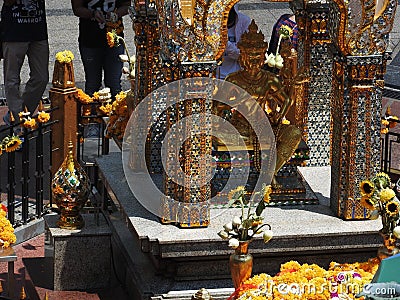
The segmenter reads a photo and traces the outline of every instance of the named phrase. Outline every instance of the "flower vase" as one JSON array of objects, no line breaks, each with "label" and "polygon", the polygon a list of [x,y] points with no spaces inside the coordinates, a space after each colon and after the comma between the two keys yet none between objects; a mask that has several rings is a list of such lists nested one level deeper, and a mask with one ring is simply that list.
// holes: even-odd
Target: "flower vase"
[{"label": "flower vase", "polygon": [[73,146],[71,140],[69,143],[69,151],[64,161],[52,179],[52,191],[53,199],[60,211],[60,217],[57,224],[60,228],[73,230],[82,228],[84,225],[84,220],[80,212],[88,199],[90,188],[89,178],[88,176],[73,156]]},{"label": "flower vase", "polygon": [[251,241],[240,241],[239,246],[235,249],[235,253],[231,254],[229,264],[234,287],[236,289],[245,281],[251,277],[252,270],[253,264],[253,259],[252,255],[248,253],[248,246]]},{"label": "flower vase", "polygon": [[400,252],[399,248],[396,247],[396,237],[392,234],[390,234],[384,233],[380,231],[380,235],[382,236],[384,241],[383,246],[381,246],[378,250],[378,257],[381,261],[382,260],[386,258],[397,254]]},{"label": "flower vase", "polygon": [[64,63],[62,63],[56,60],[54,66],[53,78],[52,81],[53,87],[58,88],[64,89],[69,88],[75,88],[74,70],[72,62]]}]

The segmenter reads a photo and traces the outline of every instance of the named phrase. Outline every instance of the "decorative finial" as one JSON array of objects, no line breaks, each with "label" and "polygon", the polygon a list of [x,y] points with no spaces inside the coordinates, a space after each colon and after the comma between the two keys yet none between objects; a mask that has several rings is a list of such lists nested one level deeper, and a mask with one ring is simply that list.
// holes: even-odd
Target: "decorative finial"
[{"label": "decorative finial", "polygon": [[205,288],[202,288],[194,294],[191,299],[194,300],[211,300],[213,299],[210,294]]},{"label": "decorative finial", "polygon": [[24,287],[22,287],[20,295],[20,300],[24,300],[27,299],[27,298]]},{"label": "decorative finial", "polygon": [[42,100],[39,101],[38,111],[41,112],[39,111],[44,111],[44,108]]},{"label": "decorative finial", "polygon": [[49,300],[47,290],[43,299],[44,300]]},{"label": "decorative finial", "polygon": [[15,122],[15,119],[13,113],[10,111],[9,110],[10,116],[10,121],[11,123]]},{"label": "decorative finial", "polygon": [[238,48],[241,49],[248,48],[259,49],[263,51],[266,51],[268,47],[268,43],[264,40],[264,35],[261,31],[258,31],[258,27],[253,19],[246,32],[242,34],[242,35],[237,45]]}]

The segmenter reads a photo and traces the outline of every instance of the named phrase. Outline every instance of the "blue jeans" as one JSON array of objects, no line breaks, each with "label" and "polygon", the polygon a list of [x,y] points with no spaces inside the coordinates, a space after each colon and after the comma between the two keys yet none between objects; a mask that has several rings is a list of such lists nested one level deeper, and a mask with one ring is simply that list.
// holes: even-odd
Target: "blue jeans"
[{"label": "blue jeans", "polygon": [[101,90],[103,70],[104,70],[104,86],[110,88],[112,96],[113,97],[121,91],[121,79],[123,63],[119,60],[119,55],[124,53],[124,49],[122,45],[111,48],[107,47],[101,48],[88,48],[81,46],[79,48],[84,68],[85,76],[85,91],[88,95],[92,96],[94,92]]}]

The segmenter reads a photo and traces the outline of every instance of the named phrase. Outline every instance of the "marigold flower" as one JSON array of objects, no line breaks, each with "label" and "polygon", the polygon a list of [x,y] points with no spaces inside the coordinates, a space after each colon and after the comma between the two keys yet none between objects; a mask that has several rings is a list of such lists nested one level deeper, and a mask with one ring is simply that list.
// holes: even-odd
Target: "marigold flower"
[{"label": "marigold flower", "polygon": [[385,119],[382,119],[381,122],[382,125],[386,127],[387,126],[389,125],[389,121]]},{"label": "marigold flower", "polygon": [[387,188],[383,189],[380,193],[380,199],[382,202],[386,202],[394,198],[395,196],[395,192],[393,190],[389,188]]},{"label": "marigold flower", "polygon": [[88,104],[93,102],[93,101],[92,97],[91,97],[84,92],[83,90],[78,88],[77,91],[77,97],[78,101],[84,104]]},{"label": "marigold flower", "polygon": [[74,58],[74,56],[72,52],[68,50],[63,50],[65,51],[58,52],[55,57],[58,62],[63,63],[70,63]]},{"label": "marigold flower", "polygon": [[8,212],[7,206],[6,206],[3,204],[1,204],[0,207],[0,209],[4,211],[4,212]]},{"label": "marigold flower", "polygon": [[24,121],[23,126],[28,129],[35,129],[37,126],[36,120],[32,118],[29,118]]},{"label": "marigold flower", "polygon": [[49,121],[50,119],[50,114],[44,111],[40,111],[37,118],[40,123],[45,123]]},{"label": "marigold flower", "polygon": [[0,223],[1,227],[0,236],[0,243],[3,248],[7,248],[8,247],[16,242],[16,237],[14,233],[14,229],[9,221],[6,216],[6,210],[4,210],[4,206],[2,203],[0,211]]},{"label": "marigold flower", "polygon": [[389,122],[389,128],[394,128],[398,123],[399,122],[395,122],[399,120],[400,119],[396,116],[391,116],[388,118]]},{"label": "marigold flower", "polygon": [[389,129],[387,128],[382,128],[380,132],[382,134],[387,134],[389,131]]},{"label": "marigold flower", "polygon": [[108,102],[105,106],[103,105],[99,107],[99,110],[105,114],[108,115],[110,112],[111,114],[112,109],[112,105],[109,103]]}]

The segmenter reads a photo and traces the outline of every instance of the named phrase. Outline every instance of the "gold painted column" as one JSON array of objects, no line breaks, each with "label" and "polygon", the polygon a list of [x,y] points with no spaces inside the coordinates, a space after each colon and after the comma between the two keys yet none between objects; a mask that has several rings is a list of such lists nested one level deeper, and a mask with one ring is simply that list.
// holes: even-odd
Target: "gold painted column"
[{"label": "gold painted column", "polygon": [[[52,118],[59,121],[52,126],[52,167],[51,172],[54,175],[68,153],[68,144],[71,140],[74,146],[78,143],[77,134],[78,124],[76,94],[77,96],[77,90],[75,86],[74,75],[74,71],[72,62],[66,63],[62,63],[55,61],[54,70],[52,82],[53,86],[49,91],[49,95],[51,102],[51,107],[56,109],[52,113]],[[74,147],[74,155],[76,158],[76,147]]]}]

